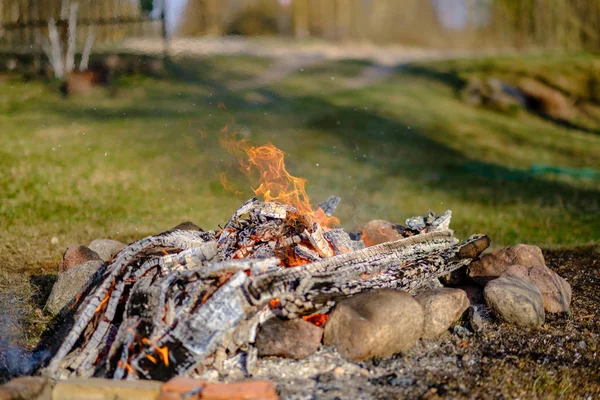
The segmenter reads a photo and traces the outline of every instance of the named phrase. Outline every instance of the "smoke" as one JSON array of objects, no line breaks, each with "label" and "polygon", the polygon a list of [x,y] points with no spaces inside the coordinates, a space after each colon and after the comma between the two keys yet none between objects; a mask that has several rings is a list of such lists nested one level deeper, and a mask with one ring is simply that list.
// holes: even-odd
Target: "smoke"
[{"label": "smoke", "polygon": [[31,375],[39,357],[35,356],[24,348],[27,335],[23,328],[22,324],[31,309],[26,300],[30,291],[29,285],[21,279],[14,280],[8,279],[12,281],[7,284],[0,285],[0,383],[8,380],[14,377],[25,375]]}]

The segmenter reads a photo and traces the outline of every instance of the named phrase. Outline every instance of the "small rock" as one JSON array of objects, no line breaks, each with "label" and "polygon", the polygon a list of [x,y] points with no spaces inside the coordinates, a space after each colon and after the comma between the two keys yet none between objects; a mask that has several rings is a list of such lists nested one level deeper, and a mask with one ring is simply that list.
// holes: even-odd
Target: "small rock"
[{"label": "small rock", "polygon": [[170,230],[185,230],[198,231],[202,231],[204,230],[192,222],[190,221],[186,221],[179,224]]},{"label": "small rock", "polygon": [[59,274],[58,279],[54,285],[45,307],[46,312],[55,315],[76,296],[79,291],[88,283],[90,279],[105,262],[101,260],[91,260],[78,265]]},{"label": "small rock", "polygon": [[534,284],[527,280],[518,277],[510,276],[505,276],[489,282],[485,287],[484,295],[487,305],[498,314],[501,318],[507,322],[526,327],[536,328],[542,325],[545,319],[545,315],[542,296],[539,290]]},{"label": "small rock", "polygon": [[556,273],[544,265],[537,265],[528,267],[520,265],[512,265],[504,272],[502,276],[516,276],[530,281],[536,285],[542,294],[545,311],[553,313],[566,313],[570,312],[570,307],[572,292],[570,284]]},{"label": "small rock", "polygon": [[480,332],[485,330],[491,323],[493,319],[491,310],[487,306],[483,304],[472,304],[469,310],[469,321],[471,328],[474,332]]},{"label": "small rock", "polygon": [[473,280],[479,284],[484,285],[491,280],[500,276],[510,265],[519,264],[524,266],[545,265],[545,261],[540,248],[536,246],[520,244],[500,250],[494,253],[486,254],[479,259],[474,261],[469,265],[468,274]]},{"label": "small rock", "polygon": [[463,313],[469,306],[469,301],[466,294],[463,290],[450,288],[439,288],[439,289],[428,291],[419,294],[414,298],[422,305],[424,312],[424,324],[422,337],[430,339],[437,337],[449,329],[451,325],[459,319]]},{"label": "small rock", "polygon": [[325,326],[324,345],[334,345],[342,356],[353,361],[358,361],[374,357],[384,357],[407,350],[413,347],[421,336],[423,329],[423,323],[424,319],[422,306],[406,292],[384,289],[359,294],[339,303],[329,317]]},{"label": "small rock", "polygon": [[126,247],[126,244],[121,242],[109,239],[95,239],[90,243],[88,247],[99,255],[102,260],[107,261],[111,260],[116,254]]},{"label": "small rock", "polygon": [[276,318],[272,318],[264,323],[260,328],[256,340],[256,345],[259,356],[276,356],[297,359],[302,359],[313,353],[319,348],[323,334],[323,329],[301,319],[285,321]]},{"label": "small rock", "polygon": [[461,325],[457,325],[453,327],[453,333],[459,337],[462,338],[466,338],[472,336],[473,334],[470,330]]},{"label": "small rock", "polygon": [[367,247],[383,243],[402,239],[403,237],[395,228],[395,224],[382,220],[372,220],[364,226],[361,232],[361,238]]},{"label": "small rock", "polygon": [[53,245],[58,245],[59,243],[59,239],[55,236],[50,239],[50,243]]},{"label": "small rock", "polygon": [[58,272],[62,273],[72,268],[77,265],[84,263],[88,261],[97,260],[102,260],[99,254],[87,247],[82,245],[76,246],[71,246],[67,248],[65,252],[61,261],[58,266]]}]

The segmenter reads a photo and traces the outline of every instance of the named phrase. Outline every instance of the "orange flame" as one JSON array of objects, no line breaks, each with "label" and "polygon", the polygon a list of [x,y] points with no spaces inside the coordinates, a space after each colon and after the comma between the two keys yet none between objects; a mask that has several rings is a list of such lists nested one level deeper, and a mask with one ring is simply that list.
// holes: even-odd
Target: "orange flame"
[{"label": "orange flame", "polygon": [[123,361],[119,360],[117,363],[118,367],[126,369],[129,374],[135,374],[135,370],[127,363]]},{"label": "orange flame", "polygon": [[301,214],[307,215],[324,227],[332,228],[340,224],[336,217],[329,217],[319,208],[314,212],[305,189],[306,179],[292,176],[286,169],[284,161],[284,152],[270,143],[260,146],[251,146],[245,138],[239,139],[234,135],[227,135],[227,126],[221,132],[226,134],[221,143],[229,153],[245,152],[249,162],[240,161],[241,165],[250,176],[254,173],[258,173],[259,177],[258,181],[259,186],[252,191],[258,196],[262,196],[266,202],[276,201],[293,206]]},{"label": "orange flame", "polygon": [[144,345],[148,345],[153,348],[153,349],[158,355],[161,359],[167,368],[168,366],[169,368],[169,354],[167,346],[159,347],[152,341],[146,338],[142,338],[142,342]]},{"label": "orange flame", "polygon": [[96,309],[95,312],[97,313],[102,310],[103,306],[109,301],[110,297],[110,291],[103,299],[99,304]]},{"label": "orange flame", "polygon": [[237,195],[242,193],[236,189],[228,180],[226,172],[221,172],[220,175],[220,182],[225,191],[236,194]]},{"label": "orange flame", "polygon": [[329,316],[328,314],[312,314],[314,315],[307,316],[303,316],[302,318],[303,320],[311,323],[319,327],[322,327],[326,322]]},{"label": "orange flame", "polygon": [[280,304],[280,300],[277,298],[270,300],[269,303],[270,308],[275,308]]}]

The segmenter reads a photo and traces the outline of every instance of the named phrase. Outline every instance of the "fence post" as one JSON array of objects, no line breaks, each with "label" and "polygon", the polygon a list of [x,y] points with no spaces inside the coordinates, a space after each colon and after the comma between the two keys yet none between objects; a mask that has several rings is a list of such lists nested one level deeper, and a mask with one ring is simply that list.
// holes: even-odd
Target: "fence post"
[{"label": "fence post", "polygon": [[160,17],[161,19],[161,24],[163,43],[164,48],[163,49],[163,58],[169,58],[169,41],[167,27],[167,10],[166,12],[168,0],[162,0],[161,13]]}]

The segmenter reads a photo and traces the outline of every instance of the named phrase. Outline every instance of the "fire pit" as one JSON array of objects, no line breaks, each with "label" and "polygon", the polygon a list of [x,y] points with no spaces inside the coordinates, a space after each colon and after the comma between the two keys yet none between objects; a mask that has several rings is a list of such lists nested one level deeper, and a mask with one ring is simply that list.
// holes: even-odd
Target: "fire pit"
[{"label": "fire pit", "polygon": [[384,288],[410,291],[426,285],[470,263],[489,245],[489,237],[476,234],[461,243],[449,228],[451,211],[438,216],[431,212],[427,216],[408,219],[406,226],[394,225],[395,240],[376,245],[335,227],[340,222],[332,215],[341,199],[333,197],[313,209],[304,190],[304,180],[292,176],[286,171],[282,152],[271,145],[252,147],[244,139],[223,141],[232,152],[243,151],[249,159],[241,164],[248,173],[258,172],[260,183],[255,193],[264,197],[264,201],[253,198],[244,203],[220,231],[184,230],[176,229],[145,238],[126,247],[100,269],[92,280],[67,307],[74,318],[68,318],[62,328],[67,334],[53,348],[44,373],[55,378],[80,377],[102,377],[116,379],[151,379],[164,381],[176,376],[199,376],[214,370],[225,376],[233,371],[252,372],[257,354],[254,344],[258,327],[271,318],[290,319],[302,318],[321,325],[339,300],[364,292]]},{"label": "fire pit", "polygon": [[[98,376],[122,379],[131,377],[160,380],[182,375],[199,374],[211,368],[224,372],[231,367],[251,371],[256,355],[253,345],[257,329],[265,321],[274,317],[292,319],[329,313],[338,300],[369,290],[385,288],[412,290],[468,264],[488,246],[489,239],[479,234],[460,244],[448,228],[450,212],[439,217],[421,218],[421,223],[403,229],[403,239],[365,248],[361,241],[352,239],[343,229],[327,229],[305,214],[300,214],[294,207],[275,202],[262,202],[254,198],[243,204],[220,232],[173,230],[143,239],[122,250],[114,260],[99,271],[96,280],[69,306],[78,310],[72,326],[50,362],[46,373],[62,378],[73,376]],[[338,203],[333,198],[324,205]]]}]

